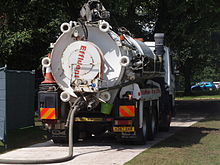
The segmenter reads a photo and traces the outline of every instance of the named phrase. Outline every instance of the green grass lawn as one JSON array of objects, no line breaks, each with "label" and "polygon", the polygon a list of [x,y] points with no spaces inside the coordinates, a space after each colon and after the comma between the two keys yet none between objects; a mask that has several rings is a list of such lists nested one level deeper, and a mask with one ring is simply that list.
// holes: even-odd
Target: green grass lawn
[{"label": "green grass lawn", "polygon": [[151,148],[145,151],[130,161],[125,164],[128,165],[220,165],[220,108],[219,111],[214,117],[210,117],[190,127],[178,132],[174,135]]},{"label": "green grass lawn", "polygon": [[176,100],[193,100],[208,99],[220,99],[220,90],[216,90],[214,91],[193,91],[190,96],[185,96],[183,91],[176,91]]},{"label": "green grass lawn", "polygon": [[220,99],[220,95],[201,95],[197,96],[188,96],[176,97],[176,100],[195,100],[210,99]]},{"label": "green grass lawn", "polygon": [[47,135],[46,131],[41,130],[39,127],[27,127],[29,128],[24,128],[16,130],[10,131],[9,130],[7,137],[7,150],[5,150],[5,149],[2,142],[0,144],[0,153],[6,152],[17,148],[21,148],[24,147],[38,143],[43,142],[47,140]]}]

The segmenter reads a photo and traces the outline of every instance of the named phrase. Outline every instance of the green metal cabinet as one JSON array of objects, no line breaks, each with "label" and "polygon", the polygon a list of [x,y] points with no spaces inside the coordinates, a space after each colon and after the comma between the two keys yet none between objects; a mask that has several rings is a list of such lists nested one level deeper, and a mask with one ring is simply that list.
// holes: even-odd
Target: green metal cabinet
[{"label": "green metal cabinet", "polygon": [[26,71],[8,70],[5,68],[0,68],[0,140],[4,140],[6,131],[9,130],[25,127],[30,126],[32,126],[34,122],[34,110],[35,82],[35,75],[34,71]]}]

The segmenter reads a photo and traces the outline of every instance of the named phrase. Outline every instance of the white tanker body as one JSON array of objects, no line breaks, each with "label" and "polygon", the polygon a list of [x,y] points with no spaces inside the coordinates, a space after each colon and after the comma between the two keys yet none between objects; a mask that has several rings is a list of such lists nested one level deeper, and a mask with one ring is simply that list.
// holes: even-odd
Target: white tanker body
[{"label": "white tanker body", "polygon": [[[159,128],[169,130],[171,116],[174,112],[173,105],[173,78],[171,73],[171,69],[168,48],[163,46],[163,33],[155,34],[155,42],[143,42],[133,38],[127,34],[126,29],[121,29],[119,34],[115,33],[109,24],[103,17],[107,17],[108,13],[104,8],[99,1],[90,1],[81,9],[81,16],[85,18],[84,21],[64,23],[60,26],[62,33],[53,46],[52,54],[43,59],[42,62],[45,77],[45,81],[40,85],[39,98],[39,103],[40,117],[44,125],[52,135],[53,142],[61,142],[65,141],[67,133],[67,123],[69,120],[68,115],[76,101],[79,100],[77,104],[79,108],[75,114],[74,135],[75,140],[89,136],[107,132],[111,132],[119,139],[133,141],[140,143],[145,143],[146,139],[153,139]],[[98,19],[97,12],[99,13]],[[94,8],[91,8],[92,4]]]}]

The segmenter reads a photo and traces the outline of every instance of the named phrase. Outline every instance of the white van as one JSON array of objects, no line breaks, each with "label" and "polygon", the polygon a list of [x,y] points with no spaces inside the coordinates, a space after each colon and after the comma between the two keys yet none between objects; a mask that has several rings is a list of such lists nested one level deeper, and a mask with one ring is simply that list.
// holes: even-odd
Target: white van
[{"label": "white van", "polygon": [[213,82],[213,83],[215,86],[218,91],[220,88],[220,82]]}]

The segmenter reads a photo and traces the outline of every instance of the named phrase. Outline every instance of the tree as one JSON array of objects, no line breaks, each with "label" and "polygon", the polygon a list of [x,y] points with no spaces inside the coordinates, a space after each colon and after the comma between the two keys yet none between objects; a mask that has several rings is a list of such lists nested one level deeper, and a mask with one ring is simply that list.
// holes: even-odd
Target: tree
[{"label": "tree", "polygon": [[145,38],[145,40],[152,38],[155,26],[155,24],[157,17],[157,11],[156,11],[158,4],[159,0],[148,1],[144,0],[113,0],[111,1],[103,0],[103,4],[105,5],[107,9],[111,11],[111,24],[115,27],[119,27],[123,26],[127,28],[134,36],[135,37],[140,37]]},{"label": "tree", "polygon": [[[219,2],[216,0],[195,0],[175,1],[167,0],[169,1],[162,0],[164,1],[160,1],[159,15],[156,30],[161,30],[165,31],[167,38],[167,42],[169,46],[173,51],[175,61],[178,63],[181,75],[184,77],[185,83],[185,93],[190,95],[190,87],[195,71],[200,72],[204,69],[204,66],[210,66],[215,67],[219,61],[219,43],[216,39],[216,35],[219,36],[219,31],[220,27],[219,23],[220,9]],[[160,15],[165,15],[165,17]]]},{"label": "tree", "polygon": [[10,69],[20,69],[25,70],[36,69],[37,66],[39,66],[41,57],[48,53],[48,49],[50,42],[54,42],[59,32],[59,27],[61,23],[68,19],[68,15],[66,14],[63,6],[62,1],[55,2],[51,0],[46,1],[42,0],[28,0],[24,1],[14,0],[8,0],[6,1],[1,1],[0,16],[1,16],[0,33],[0,54],[1,58],[0,65],[7,64]]}]

